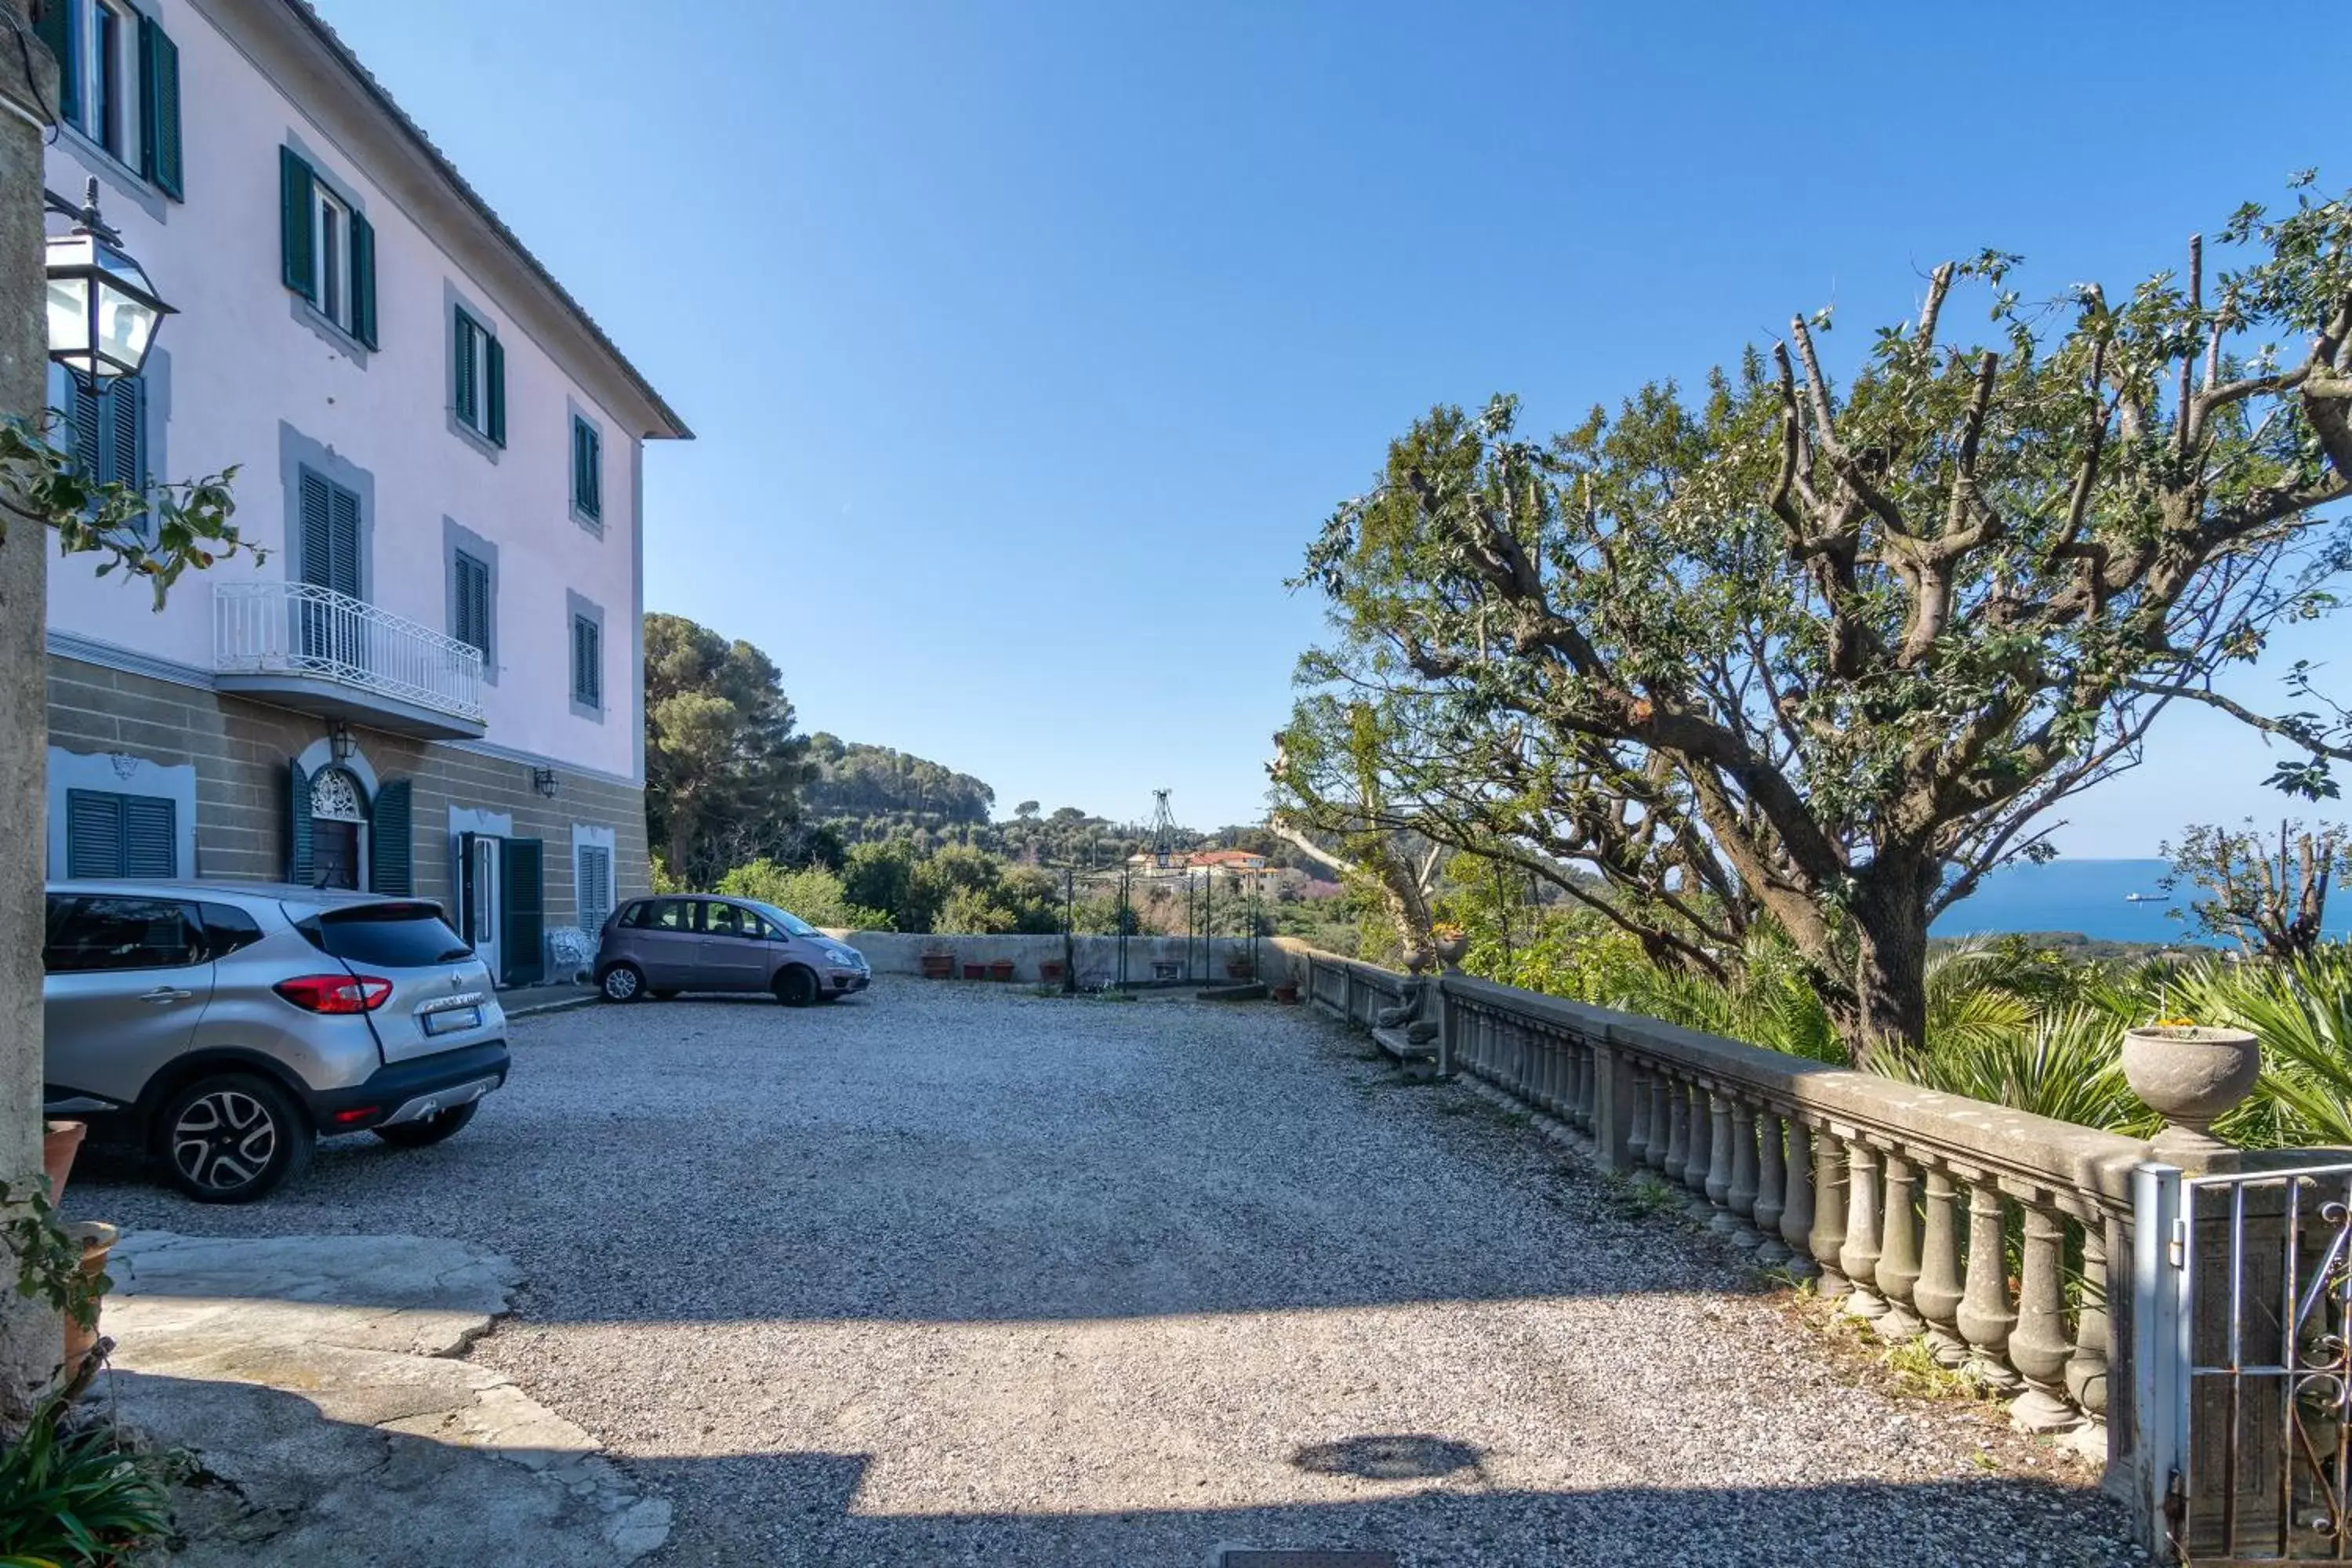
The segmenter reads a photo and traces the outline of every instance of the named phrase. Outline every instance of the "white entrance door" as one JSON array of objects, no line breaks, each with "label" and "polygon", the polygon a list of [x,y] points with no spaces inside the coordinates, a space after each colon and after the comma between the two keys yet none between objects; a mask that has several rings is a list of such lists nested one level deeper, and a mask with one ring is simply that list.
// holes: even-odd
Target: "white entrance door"
[{"label": "white entrance door", "polygon": [[502,973],[499,946],[500,900],[499,895],[501,840],[490,835],[470,834],[464,836],[464,936],[487,964],[494,980]]}]

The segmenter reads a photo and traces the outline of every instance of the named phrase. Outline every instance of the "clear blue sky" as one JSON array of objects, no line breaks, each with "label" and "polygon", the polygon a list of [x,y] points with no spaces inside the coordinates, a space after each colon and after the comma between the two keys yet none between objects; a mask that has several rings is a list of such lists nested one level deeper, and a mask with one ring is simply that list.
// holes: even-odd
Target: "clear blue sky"
[{"label": "clear blue sky", "polygon": [[[1195,825],[1255,817],[1295,655],[1319,629],[1319,610],[1281,585],[1331,504],[1367,484],[1389,438],[1430,405],[1517,390],[1544,429],[1662,374],[1691,378],[1801,310],[1833,303],[1845,345],[1907,310],[1929,265],[1991,244],[2026,254],[2028,291],[2137,278],[2302,165],[2348,179],[2340,108],[2329,95],[2228,61],[2326,52],[2342,40],[2310,5],[1494,5],[1245,3],[644,4],[642,0],[318,0],[323,14],[699,432],[648,456],[647,603],[756,642],[776,658],[805,726],[919,752],[990,781],[999,798],[1142,816],[1158,784]],[[2137,854],[2188,819],[2275,811],[2260,748],[2185,714],[2147,766],[2071,812],[2070,854]],[[2337,627],[2297,647],[2323,657],[2347,636]]]}]

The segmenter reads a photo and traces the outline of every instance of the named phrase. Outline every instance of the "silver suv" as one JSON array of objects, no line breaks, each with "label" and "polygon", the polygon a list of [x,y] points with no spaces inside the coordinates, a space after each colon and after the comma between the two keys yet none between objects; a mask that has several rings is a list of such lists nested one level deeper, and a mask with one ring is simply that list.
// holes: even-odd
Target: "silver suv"
[{"label": "silver suv", "polygon": [[502,1086],[509,1068],[505,1018],[488,971],[430,902],[331,890],[215,882],[75,881],[50,885],[45,945],[46,1113],[91,1120],[94,1134],[124,1133],[160,1160],[172,1183],[199,1202],[238,1203],[260,1197],[306,1167],[318,1136],[368,1131],[398,1146],[441,1142],[468,1124],[481,1098]]},{"label": "silver suv", "polygon": [[788,1006],[831,1000],[867,987],[871,972],[863,955],[778,907],[755,900],[680,894],[635,900],[618,910],[604,926],[594,973],[604,997],[616,1003],[636,1002],[647,994],[664,1000],[681,992],[770,992]]}]

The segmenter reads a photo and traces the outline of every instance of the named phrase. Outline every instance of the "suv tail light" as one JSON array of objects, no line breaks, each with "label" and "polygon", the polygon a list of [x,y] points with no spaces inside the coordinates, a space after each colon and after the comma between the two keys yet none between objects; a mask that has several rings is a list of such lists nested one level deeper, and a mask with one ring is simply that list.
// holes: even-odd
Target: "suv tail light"
[{"label": "suv tail light", "polygon": [[307,1011],[319,1014],[358,1014],[373,1011],[385,1001],[394,988],[391,981],[376,976],[342,974],[315,974],[291,978],[278,983],[272,988],[287,1001]]}]

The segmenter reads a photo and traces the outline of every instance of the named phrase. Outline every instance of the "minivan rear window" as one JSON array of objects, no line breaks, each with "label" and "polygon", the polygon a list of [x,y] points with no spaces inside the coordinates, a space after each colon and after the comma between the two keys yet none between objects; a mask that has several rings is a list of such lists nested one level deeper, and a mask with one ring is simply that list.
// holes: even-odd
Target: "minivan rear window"
[{"label": "minivan rear window", "polygon": [[385,968],[414,968],[469,958],[473,951],[446,922],[437,906],[427,903],[375,903],[324,911],[299,923],[299,928],[316,948],[350,963]]}]

